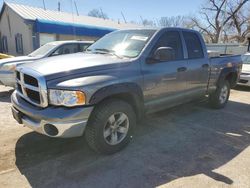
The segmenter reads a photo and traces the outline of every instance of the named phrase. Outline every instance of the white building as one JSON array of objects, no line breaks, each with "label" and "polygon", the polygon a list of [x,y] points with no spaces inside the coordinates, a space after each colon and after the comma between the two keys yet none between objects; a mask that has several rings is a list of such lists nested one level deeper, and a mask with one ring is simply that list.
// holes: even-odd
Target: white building
[{"label": "white building", "polygon": [[79,15],[79,16],[68,13],[42,9],[24,5],[8,3],[5,2],[2,7],[0,14],[0,52],[7,53],[13,55],[24,55],[28,54],[42,45],[48,42],[58,40],[94,40],[110,32],[119,29],[132,28],[139,27],[131,24],[122,24],[109,20]]}]

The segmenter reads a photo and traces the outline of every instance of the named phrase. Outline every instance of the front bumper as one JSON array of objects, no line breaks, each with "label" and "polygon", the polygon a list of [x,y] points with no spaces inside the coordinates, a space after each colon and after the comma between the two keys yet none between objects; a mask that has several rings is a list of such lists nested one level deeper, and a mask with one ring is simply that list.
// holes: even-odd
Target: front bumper
[{"label": "front bumper", "polygon": [[249,86],[250,86],[250,74],[241,74],[240,77],[240,81],[239,79],[238,85]]},{"label": "front bumper", "polygon": [[13,87],[14,89],[15,85],[15,73],[11,71],[0,71],[0,83],[3,85],[11,87]]},{"label": "front bumper", "polygon": [[[50,137],[57,137],[68,138],[73,137],[82,136],[84,131],[87,124],[88,119],[94,107],[76,107],[72,108],[60,107],[52,107],[42,108],[36,107],[32,105],[20,97],[15,91],[11,96],[12,106],[13,111],[16,111],[21,114],[20,120],[22,121],[18,122],[21,123],[35,131],[42,134],[46,135]],[[52,133],[50,129],[47,128],[52,125],[54,129],[58,129],[56,134]]]}]

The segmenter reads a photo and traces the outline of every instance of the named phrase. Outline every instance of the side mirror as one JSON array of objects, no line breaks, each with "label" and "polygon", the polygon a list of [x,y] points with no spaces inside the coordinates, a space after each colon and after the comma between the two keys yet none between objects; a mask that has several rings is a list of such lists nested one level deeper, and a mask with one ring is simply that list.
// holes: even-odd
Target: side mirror
[{"label": "side mirror", "polygon": [[155,52],[152,58],[148,58],[148,63],[162,62],[174,60],[175,58],[175,53],[173,49],[174,48],[168,47],[159,47]]}]

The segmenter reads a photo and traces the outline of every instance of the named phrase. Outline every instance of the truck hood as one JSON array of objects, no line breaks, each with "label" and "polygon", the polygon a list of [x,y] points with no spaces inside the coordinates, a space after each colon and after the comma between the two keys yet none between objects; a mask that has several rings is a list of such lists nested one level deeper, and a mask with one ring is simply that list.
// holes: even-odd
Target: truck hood
[{"label": "truck hood", "polygon": [[32,61],[38,59],[38,57],[21,56],[17,57],[8,58],[0,60],[0,67],[4,65],[4,64],[11,63],[15,63],[16,61],[16,63],[28,61]]},{"label": "truck hood", "polygon": [[245,73],[250,73],[250,64],[243,64],[242,68],[242,72]]},{"label": "truck hood", "polygon": [[101,70],[116,68],[126,64],[130,60],[126,59],[120,59],[115,56],[114,56],[107,54],[92,54],[76,53],[78,54],[63,55],[55,57],[47,58],[36,61],[32,63],[25,64],[20,66],[23,69],[29,68],[41,74],[45,77],[47,81],[50,80],[71,75],[75,74],[79,74],[87,72],[91,72]]}]

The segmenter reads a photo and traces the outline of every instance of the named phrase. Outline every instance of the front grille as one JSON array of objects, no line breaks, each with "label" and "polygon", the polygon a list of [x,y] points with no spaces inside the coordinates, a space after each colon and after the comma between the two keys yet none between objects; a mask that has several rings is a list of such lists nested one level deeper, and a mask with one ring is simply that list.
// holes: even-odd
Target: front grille
[{"label": "front grille", "polygon": [[20,79],[20,72],[16,72],[16,76],[19,81]]},{"label": "front grille", "polygon": [[31,89],[26,88],[25,90],[26,90],[27,97],[28,97],[33,101],[39,104],[40,104],[40,96],[39,92],[31,90]]},{"label": "front grille", "polygon": [[23,94],[21,85],[19,84],[21,83],[17,83],[17,91],[21,93],[22,94]]},{"label": "front grille", "polygon": [[38,83],[37,79],[34,78],[34,77],[24,74],[24,82],[32,86],[38,87]]},{"label": "front grille", "polygon": [[17,68],[16,73],[16,80],[17,82],[16,86],[17,92],[20,96],[30,103],[34,105],[42,107],[46,107],[48,105],[47,92],[46,84],[45,79],[36,72],[30,71],[32,70],[25,70],[24,72],[22,68]]}]

